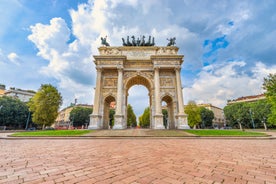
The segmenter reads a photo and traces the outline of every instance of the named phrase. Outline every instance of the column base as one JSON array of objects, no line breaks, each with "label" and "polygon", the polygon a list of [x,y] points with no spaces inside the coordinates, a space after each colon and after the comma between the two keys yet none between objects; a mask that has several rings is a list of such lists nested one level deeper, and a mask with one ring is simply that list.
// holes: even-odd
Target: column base
[{"label": "column base", "polygon": [[91,114],[90,117],[90,122],[88,128],[89,129],[99,129],[103,128],[101,126],[101,121],[102,117],[101,115],[97,115]]},{"label": "column base", "polygon": [[125,129],[125,126],[123,124],[123,117],[125,116],[121,115],[115,115],[114,118],[115,122],[114,120],[114,125],[112,129]]},{"label": "column base", "polygon": [[178,124],[177,129],[190,129],[189,124],[188,126],[187,115],[185,114],[179,114],[181,115],[177,115],[178,120]]},{"label": "column base", "polygon": [[154,115],[154,125],[153,129],[165,129],[165,128],[163,124],[163,115],[161,114],[156,114],[158,115]]}]

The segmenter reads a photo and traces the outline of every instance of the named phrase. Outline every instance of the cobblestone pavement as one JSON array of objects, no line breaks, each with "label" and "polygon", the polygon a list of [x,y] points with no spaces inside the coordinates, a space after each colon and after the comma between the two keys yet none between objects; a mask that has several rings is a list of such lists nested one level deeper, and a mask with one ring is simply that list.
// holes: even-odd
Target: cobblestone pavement
[{"label": "cobblestone pavement", "polygon": [[137,139],[130,139],[24,139],[8,140],[0,139],[0,183],[41,183],[45,184],[60,183],[64,183],[68,184],[75,183],[116,183],[120,184],[129,183],[155,183],[159,184],[168,183],[178,184],[179,183],[258,183],[276,183],[276,140],[255,140],[247,139],[241,140],[219,139]]}]

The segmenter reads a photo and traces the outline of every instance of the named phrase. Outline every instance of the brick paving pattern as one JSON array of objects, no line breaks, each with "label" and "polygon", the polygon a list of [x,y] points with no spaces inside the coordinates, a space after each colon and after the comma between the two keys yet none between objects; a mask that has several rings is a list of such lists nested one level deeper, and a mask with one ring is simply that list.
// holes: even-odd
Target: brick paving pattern
[{"label": "brick paving pattern", "polygon": [[131,139],[30,139],[10,140],[0,139],[0,183],[25,183],[29,184],[34,183],[46,184],[63,183],[69,184],[77,183],[82,184],[89,183],[107,183],[122,184],[126,183],[141,184],[146,183],[163,184],[170,183],[174,184],[191,183],[241,183],[249,184],[258,183],[269,184],[276,183],[276,140],[263,140],[245,139],[241,140],[221,139]]}]

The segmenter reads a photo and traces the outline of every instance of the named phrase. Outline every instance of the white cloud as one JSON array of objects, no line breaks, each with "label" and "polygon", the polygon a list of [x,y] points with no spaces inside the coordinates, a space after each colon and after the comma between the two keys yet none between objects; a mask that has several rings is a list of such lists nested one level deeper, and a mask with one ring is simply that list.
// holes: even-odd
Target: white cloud
[{"label": "white cloud", "polygon": [[[100,37],[108,36],[108,42],[113,46],[118,46],[122,43],[121,38],[128,36],[151,35],[155,37],[155,42],[162,47],[167,44],[167,38],[176,36],[176,42],[180,49],[179,54],[185,54],[184,69],[191,70],[195,73],[200,72],[191,87],[186,87],[184,91],[185,101],[189,99],[204,102],[211,102],[215,105],[222,106],[226,103],[226,99],[253,94],[261,92],[261,76],[272,69],[260,61],[256,64],[252,62],[252,55],[257,54],[262,56],[265,48],[270,48],[271,52],[266,55],[270,57],[275,47],[274,37],[276,32],[267,28],[266,34],[262,34],[262,29],[251,21],[259,17],[254,14],[254,9],[246,3],[235,3],[220,1],[216,3],[206,1],[202,2],[189,1],[174,3],[170,1],[161,1],[115,0],[89,0],[88,3],[79,4],[77,10],[71,9],[69,12],[72,20],[70,29],[66,22],[61,18],[53,18],[48,25],[39,23],[31,27],[32,34],[28,38],[38,47],[38,55],[50,62],[40,70],[43,74],[54,77],[65,94],[65,100],[77,98],[81,101],[87,99],[87,103],[92,103],[91,97],[92,86],[95,81],[95,69],[92,56],[98,53],[97,49],[100,45]],[[218,52],[213,65],[202,68],[203,42],[207,39],[212,40],[221,36],[227,34],[226,40],[230,43],[228,47]],[[246,60],[246,66],[243,61],[219,64],[219,61],[238,60]],[[246,67],[252,67],[252,75],[241,71]],[[255,39],[262,45],[253,44]],[[228,25],[229,21],[233,21],[233,26]],[[259,23],[264,20],[260,18]],[[205,8],[208,4],[209,9]]]},{"label": "white cloud", "polygon": [[185,87],[183,91],[184,95],[185,104],[187,104],[189,100],[193,100],[199,103],[211,103],[216,106],[221,107],[225,106],[227,102],[226,99],[232,99],[237,98],[242,96],[255,95],[259,94],[263,92],[262,88],[263,78],[266,77],[270,73],[276,73],[276,65],[269,67],[261,62],[257,62],[252,69],[252,74],[248,74],[245,69],[246,63],[243,61],[234,61],[230,63],[215,64],[204,67],[202,71],[198,75],[191,87]]},{"label": "white cloud", "polygon": [[11,62],[17,65],[20,65],[20,60],[17,54],[13,52],[11,53],[7,56],[10,62]]}]

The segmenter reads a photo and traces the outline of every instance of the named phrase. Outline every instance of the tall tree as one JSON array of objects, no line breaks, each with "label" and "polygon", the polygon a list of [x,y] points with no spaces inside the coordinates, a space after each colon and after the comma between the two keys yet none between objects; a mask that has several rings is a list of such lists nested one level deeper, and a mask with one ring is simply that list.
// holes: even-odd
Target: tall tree
[{"label": "tall tree", "polygon": [[272,126],[276,126],[276,74],[269,74],[269,76],[268,77],[264,79],[263,88],[266,90],[265,95],[267,99],[271,106],[271,113],[268,117],[268,123]]},{"label": "tall tree", "polygon": [[127,126],[130,127],[136,127],[137,125],[136,115],[135,114],[131,105],[129,104],[128,103],[127,110]]},{"label": "tall tree", "polygon": [[212,123],[214,118],[214,114],[213,111],[210,110],[204,107],[200,107],[200,108],[199,112],[200,110],[201,122],[201,127],[203,128],[208,127],[212,127]]},{"label": "tall tree", "polygon": [[168,128],[168,113],[167,109],[162,109],[163,119],[163,124],[166,129]]},{"label": "tall tree", "polygon": [[90,119],[89,116],[92,112],[92,108],[82,107],[74,107],[72,111],[71,110],[69,118],[72,123],[73,121],[73,126],[76,127],[80,126],[84,126],[88,124]]},{"label": "tall tree", "polygon": [[248,128],[252,127],[251,126],[250,107],[248,104],[249,103],[240,102],[242,103],[237,103],[225,106],[224,109],[224,113],[229,125],[233,127],[235,127],[237,124],[242,131],[243,129],[243,127]]},{"label": "tall tree", "polygon": [[196,104],[194,101],[189,101],[187,106],[185,108],[185,112],[188,116],[188,123],[190,127],[194,127],[194,130],[198,124],[199,126],[199,124],[201,121],[200,109]]},{"label": "tall tree", "polygon": [[38,91],[30,100],[28,104],[30,111],[33,112],[32,117],[33,122],[42,126],[44,130],[45,126],[49,126],[53,124],[55,120],[58,115],[58,110],[60,106],[62,103],[62,99],[61,95],[56,88],[49,84],[43,84]]},{"label": "tall tree", "polygon": [[[254,102],[250,103],[251,115],[251,116],[256,128],[260,128],[264,127],[265,130],[267,130],[267,126],[266,121],[271,113],[271,104],[267,102],[267,99],[263,99],[265,100],[261,100]],[[272,126],[270,123],[268,126]]]},{"label": "tall tree", "polygon": [[23,102],[18,99],[12,97],[4,96],[2,97],[0,97],[0,126],[5,126],[9,128],[17,129],[18,128],[20,129],[25,128],[28,117],[29,109],[28,111],[28,106]]},{"label": "tall tree", "polygon": [[140,121],[139,123],[141,127],[146,128],[148,128],[150,125],[150,108],[148,107],[146,108],[145,109],[143,115],[139,117],[139,121]]},{"label": "tall tree", "polygon": [[114,126],[114,121],[115,109],[110,109],[109,114],[109,126],[112,127]]}]

